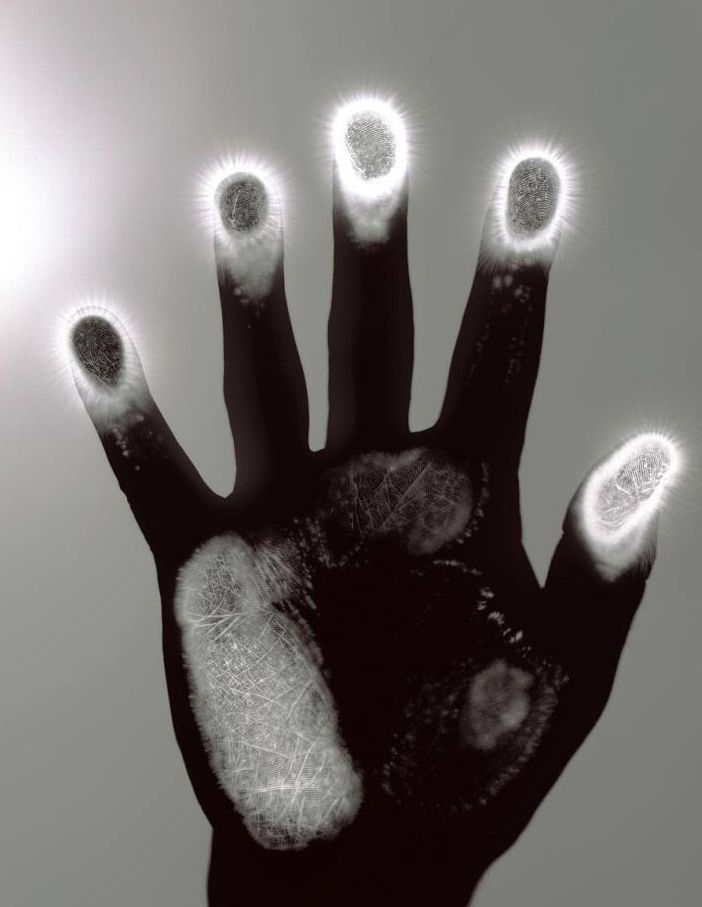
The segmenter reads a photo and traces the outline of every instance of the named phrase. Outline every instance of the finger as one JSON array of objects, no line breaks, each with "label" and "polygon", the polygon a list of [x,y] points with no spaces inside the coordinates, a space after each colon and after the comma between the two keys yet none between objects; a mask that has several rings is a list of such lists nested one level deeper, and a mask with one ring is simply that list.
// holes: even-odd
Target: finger
[{"label": "finger", "polygon": [[547,149],[519,154],[506,163],[498,181],[484,229],[479,262],[452,359],[444,404],[438,426],[446,435],[448,444],[463,452],[478,442],[495,455],[518,461],[540,360],[549,273],[572,194],[572,177],[561,155]]},{"label": "finger", "polygon": [[669,438],[657,433],[641,433],[620,446],[592,470],[573,498],[564,523],[563,534],[554,554],[545,588],[545,601],[539,617],[541,638],[570,665],[581,665],[584,659],[596,668],[609,667],[612,673],[645,587],[655,556],[657,519],[662,504],[680,469],[680,456],[675,444]]},{"label": "finger", "polygon": [[68,348],[75,384],[97,431],[115,475],[150,546],[155,550],[170,545],[173,551],[198,538],[206,506],[216,497],[205,484],[175,439],[151,397],[136,349],[124,326],[105,308],[80,309],[75,315],[68,331]]},{"label": "finger", "polygon": [[224,357],[224,396],[234,439],[237,489],[251,492],[262,484],[282,479],[297,467],[308,451],[308,402],[303,371],[292,329],[285,295],[283,268],[282,206],[280,192],[271,174],[253,172],[249,169],[232,172],[218,184],[215,193],[215,246],[223,325]]},{"label": "finger", "polygon": [[399,116],[388,103],[363,98],[340,109],[334,124],[335,163],[334,174],[334,276],[328,334],[329,348],[329,413],[327,443],[330,448],[391,446],[407,434],[413,358],[413,317],[407,258],[407,154],[405,129]]}]

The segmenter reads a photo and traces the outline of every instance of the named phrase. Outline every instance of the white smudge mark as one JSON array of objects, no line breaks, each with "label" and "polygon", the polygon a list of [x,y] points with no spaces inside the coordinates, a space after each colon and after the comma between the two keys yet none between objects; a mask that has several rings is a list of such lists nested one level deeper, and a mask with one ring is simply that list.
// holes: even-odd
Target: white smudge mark
[{"label": "white smudge mark", "polygon": [[533,682],[532,676],[520,669],[509,665],[506,661],[499,659],[489,665],[472,679],[461,723],[462,736],[467,743],[476,749],[486,751],[494,749],[508,735],[520,727],[529,714],[531,703],[528,691]]},{"label": "white smudge mark", "polygon": [[195,695],[193,706],[216,778],[234,803],[255,841],[270,849],[300,849],[316,839],[330,839],[356,816],[362,797],[361,783],[339,734],[335,707],[312,650],[293,621],[273,606],[296,593],[297,581],[294,554],[288,547],[269,544],[253,547],[236,535],[217,536],[198,550],[180,572],[176,597],[176,615],[183,634],[184,652]]}]

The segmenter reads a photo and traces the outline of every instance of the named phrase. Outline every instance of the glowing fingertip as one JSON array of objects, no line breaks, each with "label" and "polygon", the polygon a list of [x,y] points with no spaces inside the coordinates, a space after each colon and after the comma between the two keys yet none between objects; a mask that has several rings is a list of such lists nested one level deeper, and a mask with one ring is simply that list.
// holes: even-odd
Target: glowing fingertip
[{"label": "glowing fingertip", "polygon": [[99,424],[108,423],[140,403],[146,391],[146,386],[137,353],[128,333],[118,318],[107,309],[101,306],[90,305],[79,308],[67,323],[66,338],[67,355],[78,391],[93,419]]},{"label": "glowing fingertip", "polygon": [[520,239],[533,238],[550,225],[556,213],[560,191],[560,178],[556,169],[550,161],[542,158],[529,157],[519,162],[511,173],[508,186],[506,217],[512,236]]},{"label": "glowing fingertip", "polygon": [[500,163],[493,212],[494,219],[492,241],[496,251],[525,257],[548,258],[553,252],[560,236],[569,223],[572,214],[574,183],[573,167],[562,151],[552,146],[532,144],[511,150]]},{"label": "glowing fingertip", "polygon": [[653,517],[660,510],[667,492],[680,472],[681,456],[677,445],[672,439],[660,433],[648,432],[636,436],[625,443],[591,474],[584,487],[580,507],[581,523],[585,538],[594,552],[601,557],[614,557],[614,563],[623,565],[634,559],[640,552],[640,546]]},{"label": "glowing fingertip", "polygon": [[215,247],[219,265],[229,276],[235,288],[234,292],[239,302],[246,304],[250,302],[258,303],[266,299],[272,285],[282,254],[283,196],[281,181],[271,167],[256,157],[220,158],[202,175],[200,201],[203,224],[209,233],[214,229]]},{"label": "glowing fingertip", "polygon": [[334,119],[332,129],[332,140],[339,178],[344,190],[365,199],[377,199],[392,193],[401,183],[406,173],[408,164],[408,153],[406,129],[402,118],[395,108],[387,101],[371,97],[361,97],[345,104],[339,109]]},{"label": "glowing fingertip", "polygon": [[377,112],[365,110],[359,112],[350,118],[346,125],[343,138],[344,150],[349,162],[355,173],[366,183],[386,176],[392,171],[396,161],[396,141],[390,126]]},{"label": "glowing fingertip", "polygon": [[268,193],[263,182],[255,173],[238,172],[226,177],[216,189],[216,202],[222,224],[229,232],[249,234],[264,226],[269,212],[269,202]]},{"label": "glowing fingertip", "polygon": [[123,342],[118,332],[108,319],[99,315],[86,315],[77,320],[70,333],[70,342],[74,355],[88,378],[93,381],[101,388],[107,391],[113,391],[119,386],[124,375],[125,356]]},{"label": "glowing fingertip", "polygon": [[217,159],[202,171],[199,180],[198,203],[203,228],[209,232],[214,228],[216,238],[223,243],[232,243],[242,247],[265,244],[278,237],[282,221],[283,187],[279,175],[261,158],[243,154],[235,157],[228,156]]}]

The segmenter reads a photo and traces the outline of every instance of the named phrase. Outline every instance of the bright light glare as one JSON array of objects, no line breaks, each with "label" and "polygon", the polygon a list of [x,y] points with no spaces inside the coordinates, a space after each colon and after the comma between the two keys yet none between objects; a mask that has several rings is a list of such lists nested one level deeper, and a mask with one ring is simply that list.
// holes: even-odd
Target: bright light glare
[{"label": "bright light glare", "polygon": [[17,289],[30,275],[32,269],[40,265],[40,257],[46,249],[47,239],[46,233],[47,211],[40,185],[19,161],[0,159],[0,286],[4,289]]}]

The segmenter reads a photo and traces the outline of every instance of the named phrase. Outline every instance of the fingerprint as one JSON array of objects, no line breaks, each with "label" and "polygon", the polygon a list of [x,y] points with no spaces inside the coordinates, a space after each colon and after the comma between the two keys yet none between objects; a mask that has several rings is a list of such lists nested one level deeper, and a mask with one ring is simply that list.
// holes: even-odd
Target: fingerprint
[{"label": "fingerprint", "polygon": [[561,187],[559,174],[553,164],[542,158],[532,157],[520,161],[514,168],[510,176],[507,200],[507,221],[511,232],[515,237],[523,239],[530,238],[548,226],[555,216]]},{"label": "fingerprint", "polygon": [[235,174],[224,181],[219,187],[219,209],[223,223],[228,229],[240,233],[250,233],[266,221],[269,208],[268,196],[263,182],[257,177],[251,174]]},{"label": "fingerprint", "polygon": [[597,518],[606,529],[615,531],[623,527],[654,494],[666,477],[671,467],[672,455],[670,448],[659,439],[646,439],[639,448],[635,449],[615,473],[604,481],[600,489],[595,505]]},{"label": "fingerprint", "polygon": [[354,115],[349,122],[345,132],[344,143],[354,170],[363,180],[370,180],[385,176],[390,173],[396,162],[396,141],[391,128],[381,115],[373,111],[365,111]]},{"label": "fingerprint", "polygon": [[71,346],[78,360],[83,368],[93,380],[108,389],[116,389],[121,382],[124,372],[124,345],[115,327],[104,317],[92,315],[81,318],[74,327],[71,334]]}]

